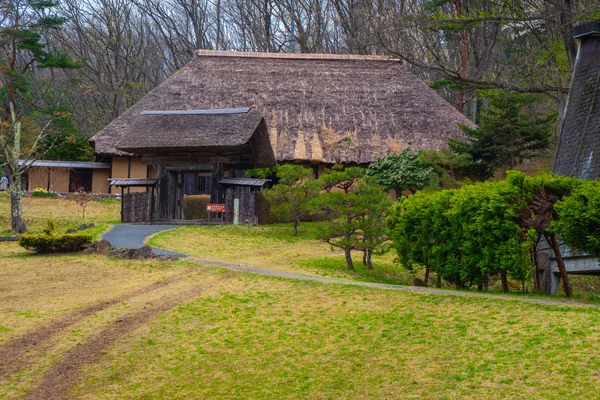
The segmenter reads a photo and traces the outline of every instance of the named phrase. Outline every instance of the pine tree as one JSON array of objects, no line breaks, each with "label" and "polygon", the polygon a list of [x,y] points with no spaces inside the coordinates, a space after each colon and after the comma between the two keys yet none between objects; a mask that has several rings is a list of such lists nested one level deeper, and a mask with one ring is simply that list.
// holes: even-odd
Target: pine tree
[{"label": "pine tree", "polygon": [[557,113],[550,113],[537,117],[532,116],[524,110],[535,101],[535,96],[517,94],[509,92],[501,91],[490,97],[490,108],[481,115],[481,125],[475,128],[459,125],[468,137],[468,141],[449,140],[449,145],[452,151],[464,159],[463,164],[459,166],[464,175],[483,181],[493,176],[495,172],[502,168],[512,169],[524,161],[538,155],[544,150],[548,149],[551,145],[550,136],[552,126],[556,121]]},{"label": "pine tree", "polygon": [[[0,40],[7,52],[6,58],[0,58],[0,80],[6,101],[2,113],[0,131],[0,151],[11,178],[10,190],[11,202],[11,228],[16,233],[27,232],[23,218],[21,202],[21,183],[22,177],[28,167],[28,163],[20,164],[19,159],[30,161],[38,154],[38,146],[52,131],[48,129],[54,117],[53,112],[57,105],[47,101],[44,95],[35,96],[30,89],[35,69],[53,68],[68,69],[83,67],[81,62],[72,60],[65,53],[55,52],[48,48],[47,39],[43,33],[60,29],[66,20],[55,13],[56,2],[45,0],[25,0],[17,1],[9,0],[2,9],[9,24],[0,31]],[[21,145],[22,118],[33,110],[46,116],[46,121],[37,133],[30,149],[23,153]],[[37,94],[45,92],[37,90]]]}]

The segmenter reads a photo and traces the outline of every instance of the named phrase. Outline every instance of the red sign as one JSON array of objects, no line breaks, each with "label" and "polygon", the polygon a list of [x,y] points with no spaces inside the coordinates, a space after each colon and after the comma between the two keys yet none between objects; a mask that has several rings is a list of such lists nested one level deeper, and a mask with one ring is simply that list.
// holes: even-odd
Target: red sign
[{"label": "red sign", "polygon": [[207,204],[206,209],[208,213],[224,213],[225,211],[225,204]]}]

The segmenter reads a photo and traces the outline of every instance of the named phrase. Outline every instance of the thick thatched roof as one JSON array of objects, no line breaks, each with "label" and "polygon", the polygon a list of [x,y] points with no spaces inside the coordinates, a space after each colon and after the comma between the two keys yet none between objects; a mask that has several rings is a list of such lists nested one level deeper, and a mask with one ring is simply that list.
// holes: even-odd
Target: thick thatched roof
[{"label": "thick thatched roof", "polygon": [[263,118],[256,110],[248,108],[239,108],[235,109],[205,110],[169,110],[165,111],[145,110],[131,120],[126,136],[124,134],[116,146],[118,150],[139,154],[156,154],[176,152],[182,149],[199,152],[216,152],[224,150],[240,150],[245,147],[252,148],[255,164],[262,166],[273,166],[276,162],[272,149],[269,145],[269,137]]},{"label": "thick thatched roof", "polygon": [[138,138],[153,131],[152,140],[159,140],[158,136],[175,134],[176,129],[168,126],[168,118],[156,119],[157,124],[153,124],[147,115],[139,115],[144,110],[180,110],[219,109],[254,106],[258,113],[264,118],[272,147],[278,161],[292,161],[366,163],[391,152],[397,152],[411,141],[414,149],[441,149],[446,147],[447,138],[462,138],[462,132],[457,126],[458,122],[469,125],[470,121],[397,61],[381,57],[334,55],[246,53],[200,50],[195,58],[183,68],[148,94],[135,105],[97,134],[91,140],[98,155],[125,155],[118,147],[122,137],[124,150],[130,137]]}]

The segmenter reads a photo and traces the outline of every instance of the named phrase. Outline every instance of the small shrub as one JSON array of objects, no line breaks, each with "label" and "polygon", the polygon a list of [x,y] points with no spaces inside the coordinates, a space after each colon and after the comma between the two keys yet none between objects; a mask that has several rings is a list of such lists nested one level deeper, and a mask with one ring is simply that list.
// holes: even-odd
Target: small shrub
[{"label": "small shrub", "polygon": [[75,252],[80,250],[83,245],[92,241],[92,236],[88,234],[65,234],[61,235],[35,234],[23,234],[19,241],[19,245],[29,250],[32,250],[39,253]]},{"label": "small shrub", "polygon": [[78,206],[81,208],[82,212],[82,218],[84,221],[85,217],[85,211],[88,204],[92,199],[92,195],[88,192],[86,192],[84,188],[80,186],[74,194],[74,199]]}]

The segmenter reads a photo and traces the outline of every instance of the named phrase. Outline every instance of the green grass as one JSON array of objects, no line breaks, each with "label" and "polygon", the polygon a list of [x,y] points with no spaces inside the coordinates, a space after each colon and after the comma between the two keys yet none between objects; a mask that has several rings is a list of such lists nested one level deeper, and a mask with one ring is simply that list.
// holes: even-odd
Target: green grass
[{"label": "green grass", "polygon": [[374,269],[370,270],[362,265],[362,252],[353,252],[355,271],[348,271],[342,251],[316,239],[316,232],[319,223],[302,223],[298,236],[293,236],[291,224],[281,224],[255,227],[249,226],[189,226],[159,233],[149,240],[150,245],[185,253],[204,260],[236,263],[287,272],[297,272],[310,275],[341,279],[396,284],[412,284],[412,276],[394,263],[394,256],[392,252],[382,256],[373,256]]},{"label": "green grass", "polygon": [[73,393],[88,398],[146,398],[150,399],[223,398],[471,398],[490,399],[523,398],[555,399],[593,398],[597,396],[600,314],[596,309],[533,305],[508,301],[403,293],[363,288],[296,282],[237,274],[236,278],[163,315],[136,336],[122,342],[108,353],[99,363],[85,369],[85,378]]}]

